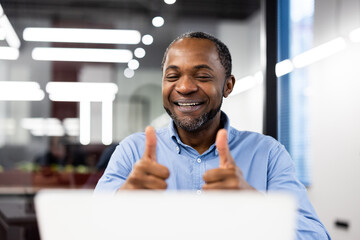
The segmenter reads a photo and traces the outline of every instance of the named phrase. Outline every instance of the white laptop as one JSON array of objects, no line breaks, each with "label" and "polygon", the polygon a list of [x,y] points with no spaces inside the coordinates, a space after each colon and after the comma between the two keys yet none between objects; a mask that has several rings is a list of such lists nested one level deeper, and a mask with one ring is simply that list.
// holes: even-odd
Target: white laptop
[{"label": "white laptop", "polygon": [[92,191],[82,190],[45,190],[39,192],[35,198],[35,204],[41,239],[46,240],[138,240],[182,240],[186,239],[227,240],[259,240],[263,239],[270,240],[295,240],[296,206],[294,199],[286,195],[274,194],[263,195],[259,193],[241,192],[204,192],[200,193],[186,192],[168,192],[138,191],[124,192],[115,196],[106,195],[94,196]]}]

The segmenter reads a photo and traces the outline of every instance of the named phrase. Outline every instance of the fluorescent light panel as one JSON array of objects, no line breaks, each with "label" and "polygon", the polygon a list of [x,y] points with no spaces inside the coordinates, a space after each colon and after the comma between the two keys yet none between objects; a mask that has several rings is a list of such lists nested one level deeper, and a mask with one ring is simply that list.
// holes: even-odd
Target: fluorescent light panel
[{"label": "fluorescent light panel", "polygon": [[32,53],[32,57],[34,60],[47,61],[64,61],[87,62],[106,62],[121,63],[125,63],[131,60],[133,56],[131,50],[121,49],[100,49],[78,48],[54,48],[46,47],[42,48],[38,47],[33,49]]},{"label": "fluorescent light panel", "polygon": [[342,50],[346,47],[346,43],[344,39],[340,37],[335,39],[321,45],[301,54],[295,57],[294,58],[292,62],[296,68],[301,68],[316,62],[332,55]]},{"label": "fluorescent light panel", "polygon": [[280,62],[276,64],[276,70],[275,68],[276,76],[279,77],[280,77],[293,71],[294,69],[292,62],[288,59],[285,60]]},{"label": "fluorescent light panel", "polygon": [[141,39],[141,35],[139,31],[135,30],[127,30],[105,29],[91,29],[69,28],[26,28],[23,33],[23,38],[27,41],[50,42],[62,42],[85,43],[91,43],[114,44],[138,44]]},{"label": "fluorescent light panel", "polygon": [[5,38],[9,46],[13,48],[19,48],[21,44],[20,40],[17,35],[10,22],[6,15],[2,15],[0,18],[0,28],[2,28],[4,30],[5,34]]},{"label": "fluorescent light panel", "polygon": [[5,40],[5,38],[6,34],[4,29],[0,27],[0,40]]},{"label": "fluorescent light panel", "polygon": [[[86,145],[90,143],[91,102],[102,102],[102,144],[108,145],[112,143],[113,121],[113,101],[118,90],[117,84],[111,83],[95,83],[73,82],[51,82],[46,85],[46,90],[49,94],[50,101],[65,101],[80,102],[80,144]],[[65,125],[71,125],[76,127],[76,120],[73,120],[71,124],[69,119]],[[67,131],[76,134],[76,129],[73,131],[69,130],[65,127]]]},{"label": "fluorescent light panel", "polygon": [[40,85],[36,82],[32,82],[8,81],[0,81],[0,101],[41,101],[44,97],[44,91],[40,89]]},{"label": "fluorescent light panel", "polygon": [[18,48],[6,47],[0,47],[0,59],[9,60],[14,60],[18,59],[19,55],[19,52]]},{"label": "fluorescent light panel", "polygon": [[103,102],[102,103],[102,143],[106,145],[110,145],[112,142],[113,120],[113,102],[111,101],[105,101]]},{"label": "fluorescent light panel", "polygon": [[0,18],[4,13],[3,9],[0,3]]},{"label": "fluorescent light panel", "polygon": [[263,75],[261,71],[259,71],[254,74],[255,75],[250,75],[245,77],[238,80],[237,80],[231,95],[229,96],[234,96],[240,93],[244,92],[253,88],[257,86],[258,85],[262,84],[263,80]]},{"label": "fluorescent light panel", "polygon": [[91,115],[91,107],[90,102],[88,102],[82,101],[84,102],[80,102],[80,143],[83,145],[87,145],[90,143]]},{"label": "fluorescent light panel", "polygon": [[50,100],[55,101],[61,101],[80,102],[85,101],[92,102],[113,101],[117,92],[118,92],[118,88],[116,84],[112,83],[96,83],[74,82],[49,82],[46,87],[46,93],[48,91]]},{"label": "fluorescent light panel", "polygon": [[360,28],[359,28],[357,29],[356,29],[350,32],[349,37],[352,42],[360,42]]}]

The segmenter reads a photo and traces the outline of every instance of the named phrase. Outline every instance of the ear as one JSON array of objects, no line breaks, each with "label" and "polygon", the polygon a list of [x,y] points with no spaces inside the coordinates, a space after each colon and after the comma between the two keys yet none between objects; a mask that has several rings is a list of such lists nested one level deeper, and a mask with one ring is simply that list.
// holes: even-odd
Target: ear
[{"label": "ear", "polygon": [[235,83],[235,81],[236,81],[234,76],[232,75],[230,75],[225,81],[224,90],[223,95],[225,98],[229,96],[229,95],[232,91],[234,87]]}]

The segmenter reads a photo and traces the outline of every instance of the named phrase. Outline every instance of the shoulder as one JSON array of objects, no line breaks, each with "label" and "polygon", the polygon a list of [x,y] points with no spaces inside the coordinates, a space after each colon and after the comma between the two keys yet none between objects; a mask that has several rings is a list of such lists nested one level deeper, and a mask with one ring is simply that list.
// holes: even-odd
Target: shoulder
[{"label": "shoulder", "polygon": [[229,132],[229,143],[233,142],[246,144],[250,144],[254,146],[260,146],[270,148],[275,148],[283,146],[277,140],[270,136],[265,135],[260,133],[249,131],[241,131],[236,129],[232,127],[230,127]]},{"label": "shoulder", "polygon": [[125,156],[132,159],[138,157],[145,147],[145,133],[143,132],[138,132],[130,135],[121,140],[119,144],[115,150],[116,154],[118,157]]}]

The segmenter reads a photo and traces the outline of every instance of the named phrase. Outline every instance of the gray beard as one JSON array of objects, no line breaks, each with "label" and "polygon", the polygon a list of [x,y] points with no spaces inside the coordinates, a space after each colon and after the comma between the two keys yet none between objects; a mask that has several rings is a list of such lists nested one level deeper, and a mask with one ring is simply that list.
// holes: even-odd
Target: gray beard
[{"label": "gray beard", "polygon": [[198,118],[193,119],[189,117],[187,117],[184,119],[180,119],[167,108],[164,105],[164,108],[168,114],[173,120],[176,126],[188,132],[195,132],[202,129],[210,120],[214,119],[214,118],[219,111],[220,111],[222,103],[222,99],[220,103],[220,104],[217,108],[213,109],[208,112],[203,114],[203,115]]}]

